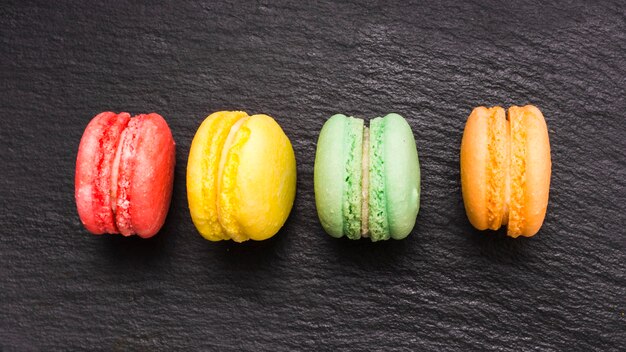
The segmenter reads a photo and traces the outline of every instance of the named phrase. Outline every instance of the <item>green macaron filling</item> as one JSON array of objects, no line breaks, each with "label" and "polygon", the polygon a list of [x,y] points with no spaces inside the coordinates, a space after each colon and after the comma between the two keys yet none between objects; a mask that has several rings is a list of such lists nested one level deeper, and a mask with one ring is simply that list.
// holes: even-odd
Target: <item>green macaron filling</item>
[{"label": "green macaron filling", "polygon": [[389,239],[389,224],[387,212],[387,200],[385,182],[384,142],[384,127],[385,123],[383,118],[377,117],[370,122],[369,136],[370,140],[369,159],[369,197],[368,202],[369,212],[368,219],[369,235],[372,241],[386,240]]}]

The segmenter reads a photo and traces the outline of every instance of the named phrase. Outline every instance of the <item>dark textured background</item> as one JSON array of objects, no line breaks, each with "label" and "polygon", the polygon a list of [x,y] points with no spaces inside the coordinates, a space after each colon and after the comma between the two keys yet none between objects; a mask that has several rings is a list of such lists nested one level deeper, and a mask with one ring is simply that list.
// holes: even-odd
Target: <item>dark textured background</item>
[{"label": "dark textured background", "polygon": [[[1,123],[0,164],[0,351],[77,349],[130,350],[461,350],[624,351],[626,344],[626,98],[626,6],[621,0],[606,3],[567,1],[546,6],[523,2],[512,6],[491,1],[408,4],[375,3],[235,2],[110,3],[4,1],[0,10]],[[203,240],[193,228],[186,203],[185,170],[190,141],[205,115],[226,108],[273,115],[293,142],[298,164],[298,190],[293,212],[278,236],[261,243],[213,243]],[[315,214],[312,172],[316,139],[324,120],[337,111],[368,119],[394,111],[405,116],[414,130],[422,166],[422,206],[415,229],[407,240],[378,243],[334,239],[324,234]],[[168,120],[177,143],[176,182],[171,210],[162,232],[151,240],[90,235],[82,228],[74,205],[74,163],[80,136],[91,117],[104,110],[160,113]],[[553,173],[549,209],[543,228],[535,238],[512,240],[499,233],[480,233],[472,229],[463,211],[458,168],[459,145],[465,121],[473,106],[527,104],[540,106],[548,122],[552,147]]]}]

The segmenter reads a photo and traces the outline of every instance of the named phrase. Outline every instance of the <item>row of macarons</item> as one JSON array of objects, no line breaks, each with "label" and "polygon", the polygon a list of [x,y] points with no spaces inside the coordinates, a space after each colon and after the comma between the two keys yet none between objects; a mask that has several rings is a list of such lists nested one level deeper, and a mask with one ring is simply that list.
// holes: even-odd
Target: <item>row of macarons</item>
[{"label": "row of macarons", "polygon": [[[209,241],[232,240],[237,242],[268,239],[278,232],[291,212],[296,192],[296,159],[290,140],[273,118],[264,114],[250,115],[241,111],[220,111],[210,115],[202,122],[193,139],[189,153],[186,178],[188,204],[192,220],[199,233]],[[354,239],[369,238],[373,241],[405,238],[413,231],[420,205],[420,168],[415,139],[410,126],[402,116],[393,113],[370,120],[368,128],[362,119],[336,114],[326,121],[318,137],[314,169],[314,185],[316,208],[321,225],[330,236]],[[138,235],[143,238],[152,237],[160,230],[167,216],[173,187],[175,158],[175,143],[168,125],[162,116],[155,113],[131,116],[127,113],[103,112],[94,117],[84,131],[77,155],[75,181],[75,197],[79,216],[86,229],[94,234]],[[541,111],[532,105],[522,107],[512,106],[506,111],[500,107],[477,107],[470,113],[462,138],[460,162],[462,193],[467,215],[472,225],[479,230],[497,230],[506,224],[509,237],[533,236],[540,230],[547,209],[551,170],[550,146],[547,127]]]}]

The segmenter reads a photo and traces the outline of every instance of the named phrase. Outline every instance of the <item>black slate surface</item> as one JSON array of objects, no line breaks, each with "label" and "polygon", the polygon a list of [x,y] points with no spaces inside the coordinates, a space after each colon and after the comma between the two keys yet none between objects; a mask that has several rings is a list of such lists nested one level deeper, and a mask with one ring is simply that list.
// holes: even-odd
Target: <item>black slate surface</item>
[{"label": "black slate surface", "polygon": [[[0,351],[59,350],[459,350],[624,351],[626,344],[626,136],[626,5],[620,1],[505,4],[495,1],[409,3],[404,2],[228,2],[106,2],[4,1],[0,11],[1,122],[0,135]],[[281,232],[270,241],[243,244],[206,242],[195,231],[186,206],[185,169],[190,142],[203,117],[222,108],[274,115],[293,143],[298,163],[298,190],[293,212]],[[338,112],[369,118],[392,112],[404,114],[415,132],[422,168],[422,206],[415,229],[407,240],[375,243],[334,239],[324,234],[315,214],[312,172],[316,139],[325,119]],[[73,179],[75,156],[84,127],[96,113],[106,110],[140,113],[156,111],[167,118],[177,143],[176,180],[171,210],[162,232],[151,240],[87,234],[74,210]],[[465,121],[473,106],[527,104],[539,105],[547,119],[552,146],[553,172],[549,209],[543,228],[535,238],[512,240],[500,233],[481,233],[472,229],[463,211],[458,166],[459,147]]]}]

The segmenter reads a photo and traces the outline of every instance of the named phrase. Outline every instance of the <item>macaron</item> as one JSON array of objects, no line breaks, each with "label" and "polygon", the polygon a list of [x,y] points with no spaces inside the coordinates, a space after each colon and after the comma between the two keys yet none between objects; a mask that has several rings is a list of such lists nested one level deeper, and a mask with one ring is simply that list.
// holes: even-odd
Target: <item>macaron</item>
[{"label": "macaron", "polygon": [[166,121],[156,113],[138,115],[132,118],[128,113],[103,112],[94,117],[84,131],[78,150],[75,177],[75,197],[79,216],[86,229],[94,234],[121,234],[125,236],[137,235],[143,238],[148,238],[156,234],[164,223],[169,207],[173,184],[175,160],[175,143]]},{"label": "macaron", "polygon": [[249,115],[242,111],[221,111],[212,114],[206,118],[197,131],[192,142],[187,165],[187,193],[190,212],[194,225],[204,238],[211,241],[232,240],[239,242],[250,240],[265,240],[276,234],[285,222],[292,208],[295,196],[296,184],[296,164],[294,152],[289,139],[275,120],[267,115]]},{"label": "macaron", "polygon": [[538,232],[544,220],[548,203],[551,172],[551,161],[549,137],[546,122],[540,110],[534,106],[528,105],[523,107],[511,106],[505,116],[505,109],[498,106],[490,108],[478,107],[473,110],[467,121],[461,143],[460,162],[462,191],[466,212],[470,222],[478,230],[498,230],[502,225],[507,225],[507,235],[515,238],[519,236],[530,237]]},{"label": "macaron", "polygon": [[378,117],[370,121],[370,128],[364,127],[364,120],[339,114],[332,116],[323,126],[318,139],[314,169],[314,187],[317,212],[322,226],[329,235],[339,238],[345,236],[350,239],[358,239],[368,237],[373,241],[405,238],[413,229],[419,209],[420,197],[420,169],[415,140],[411,128],[402,116],[393,113],[383,117]]}]

